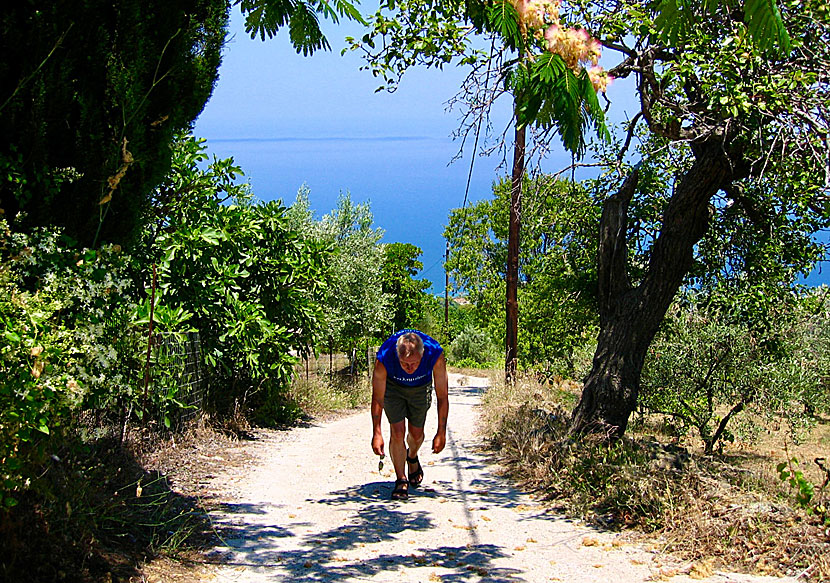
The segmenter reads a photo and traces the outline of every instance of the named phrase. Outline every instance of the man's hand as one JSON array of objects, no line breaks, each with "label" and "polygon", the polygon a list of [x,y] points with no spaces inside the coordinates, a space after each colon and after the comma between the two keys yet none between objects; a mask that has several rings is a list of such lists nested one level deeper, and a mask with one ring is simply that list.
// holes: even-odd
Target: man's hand
[{"label": "man's hand", "polygon": [[384,443],[381,430],[381,419],[383,414],[383,410],[387,373],[383,364],[379,360],[375,362],[372,380],[372,398],[370,407],[372,420],[372,431],[373,435],[371,443],[373,452],[379,456],[384,456]]},{"label": "man's hand", "polygon": [[446,436],[445,432],[439,432],[435,436],[433,440],[432,452],[436,454],[441,452],[444,448],[446,443]]},{"label": "man's hand", "polygon": [[373,452],[379,456],[384,456],[384,442],[383,438],[381,434],[374,434],[371,443]]}]

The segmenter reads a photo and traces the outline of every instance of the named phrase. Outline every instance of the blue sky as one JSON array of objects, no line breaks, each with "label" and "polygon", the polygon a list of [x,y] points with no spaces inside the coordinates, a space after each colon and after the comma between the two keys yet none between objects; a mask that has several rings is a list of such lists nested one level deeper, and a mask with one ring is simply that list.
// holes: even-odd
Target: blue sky
[{"label": "blue sky", "polygon": [[236,9],[232,16],[231,39],[226,48],[219,81],[214,94],[197,123],[197,131],[216,138],[261,137],[350,137],[427,136],[447,138],[456,125],[456,116],[445,112],[444,104],[457,90],[465,73],[453,66],[442,71],[414,69],[407,74],[399,90],[394,93],[374,92],[380,84],[368,71],[358,71],[363,62],[357,53],[349,52],[341,56],[345,36],[360,34],[361,26],[354,23],[342,22],[338,26],[322,21],[333,51],[316,51],[310,58],[296,54],[288,42],[286,32],[281,30],[274,39],[263,41],[250,39],[245,32],[240,14]]}]

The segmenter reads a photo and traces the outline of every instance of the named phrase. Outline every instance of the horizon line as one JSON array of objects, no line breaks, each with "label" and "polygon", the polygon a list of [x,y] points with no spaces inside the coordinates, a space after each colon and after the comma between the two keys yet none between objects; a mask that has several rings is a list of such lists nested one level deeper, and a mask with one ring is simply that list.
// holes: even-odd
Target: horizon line
[{"label": "horizon line", "polygon": [[214,138],[207,138],[200,136],[208,142],[278,142],[319,141],[413,141],[436,140],[441,138],[426,136],[386,136],[368,137],[364,136],[348,137],[341,136],[321,137],[299,137],[295,136],[281,137],[270,137],[266,138],[254,137]]}]

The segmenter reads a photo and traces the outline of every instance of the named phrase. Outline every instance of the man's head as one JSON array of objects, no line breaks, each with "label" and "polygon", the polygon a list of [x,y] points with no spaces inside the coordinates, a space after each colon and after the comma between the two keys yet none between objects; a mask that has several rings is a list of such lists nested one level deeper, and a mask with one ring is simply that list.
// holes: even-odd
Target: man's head
[{"label": "man's head", "polygon": [[423,340],[419,335],[413,332],[408,332],[401,335],[396,342],[396,349],[399,361],[404,371],[408,374],[413,374],[417,369],[423,356],[424,350]]}]

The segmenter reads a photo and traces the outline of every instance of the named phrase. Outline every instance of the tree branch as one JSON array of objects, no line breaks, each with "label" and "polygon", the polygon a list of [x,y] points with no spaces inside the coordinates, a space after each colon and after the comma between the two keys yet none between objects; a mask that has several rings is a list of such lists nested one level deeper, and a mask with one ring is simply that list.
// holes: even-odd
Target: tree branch
[{"label": "tree branch", "polygon": [[719,424],[717,429],[711,438],[711,445],[709,446],[710,450],[719,439],[724,432],[728,423],[732,416],[742,411],[746,404],[742,401],[733,407],[721,421]]},{"label": "tree branch", "polygon": [[598,288],[601,310],[606,311],[614,299],[620,294],[631,289],[627,271],[628,252],[627,245],[628,207],[637,187],[639,176],[639,170],[635,168],[625,180],[618,191],[604,202],[600,224],[598,270]]}]

